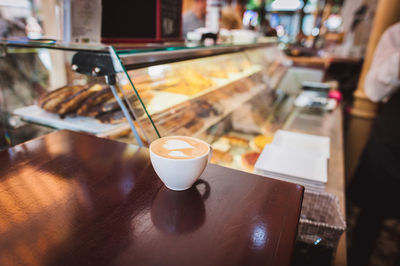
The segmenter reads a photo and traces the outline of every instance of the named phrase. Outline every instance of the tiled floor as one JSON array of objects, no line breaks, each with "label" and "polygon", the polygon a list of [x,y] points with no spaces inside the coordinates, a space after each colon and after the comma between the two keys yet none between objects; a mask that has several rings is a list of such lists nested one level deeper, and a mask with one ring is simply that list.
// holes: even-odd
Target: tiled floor
[{"label": "tiled floor", "polygon": [[[398,259],[398,254],[400,254],[400,221],[395,219],[387,219],[384,223],[374,250],[371,257],[370,265],[377,266],[385,266],[396,265],[396,259]],[[348,249],[351,249],[351,244],[352,234],[356,221],[359,211],[357,207],[348,200],[347,203],[347,224],[348,228],[347,235],[347,242]]]}]

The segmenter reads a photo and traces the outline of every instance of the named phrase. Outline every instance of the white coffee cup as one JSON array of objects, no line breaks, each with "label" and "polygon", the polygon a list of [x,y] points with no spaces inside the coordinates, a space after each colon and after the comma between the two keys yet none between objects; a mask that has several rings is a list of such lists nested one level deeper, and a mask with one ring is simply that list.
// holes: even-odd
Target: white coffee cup
[{"label": "white coffee cup", "polygon": [[[158,139],[152,142],[149,149],[150,151],[150,158],[155,171],[166,187],[172,190],[181,191],[190,188],[201,175],[206,167],[211,158],[212,152],[210,145],[203,141],[195,138],[183,136],[171,136]],[[158,145],[163,141],[177,140],[176,139],[180,140],[185,139],[206,145],[207,147],[204,153],[193,158],[167,158],[153,151],[154,146]],[[181,149],[171,149],[171,151],[178,151]]]}]

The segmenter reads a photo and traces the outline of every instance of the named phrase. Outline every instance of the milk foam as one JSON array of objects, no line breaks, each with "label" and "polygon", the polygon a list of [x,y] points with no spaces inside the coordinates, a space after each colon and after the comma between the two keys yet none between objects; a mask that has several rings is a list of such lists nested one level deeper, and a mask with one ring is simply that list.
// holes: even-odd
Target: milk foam
[{"label": "milk foam", "polygon": [[174,150],[174,151],[169,152],[168,155],[178,157],[189,157],[187,156],[181,151]]},{"label": "milk foam", "polygon": [[185,141],[181,140],[173,139],[169,140],[167,140],[163,145],[164,148],[168,150],[172,150],[187,149],[192,149],[196,148],[194,147]]}]

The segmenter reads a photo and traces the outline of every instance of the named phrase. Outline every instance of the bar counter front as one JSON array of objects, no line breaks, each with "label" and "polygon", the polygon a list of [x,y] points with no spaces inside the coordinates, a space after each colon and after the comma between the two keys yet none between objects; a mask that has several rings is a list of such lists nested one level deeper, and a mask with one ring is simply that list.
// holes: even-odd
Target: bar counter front
[{"label": "bar counter front", "polygon": [[198,182],[190,189],[183,192],[175,192],[166,188],[156,175],[150,162],[147,149],[90,135],[63,130],[52,133],[0,152],[0,265],[217,265],[289,265],[291,261],[302,202],[303,190],[301,186],[215,165],[209,164]]}]

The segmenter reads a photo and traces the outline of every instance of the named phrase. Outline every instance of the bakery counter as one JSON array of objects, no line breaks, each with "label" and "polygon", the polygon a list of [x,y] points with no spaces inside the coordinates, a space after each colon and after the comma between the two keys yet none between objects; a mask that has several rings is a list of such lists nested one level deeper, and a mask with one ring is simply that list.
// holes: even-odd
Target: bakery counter
[{"label": "bakery counter", "polygon": [[209,164],[197,183],[191,189],[181,192],[174,192],[163,186],[152,167],[147,149],[71,131],[58,131],[0,152],[0,265],[181,265],[290,265],[294,245],[304,189],[301,186]]}]

